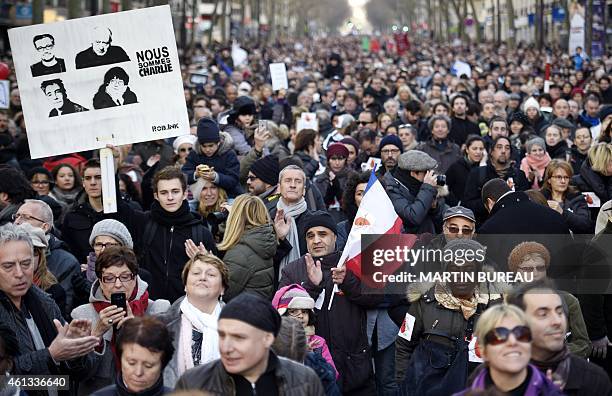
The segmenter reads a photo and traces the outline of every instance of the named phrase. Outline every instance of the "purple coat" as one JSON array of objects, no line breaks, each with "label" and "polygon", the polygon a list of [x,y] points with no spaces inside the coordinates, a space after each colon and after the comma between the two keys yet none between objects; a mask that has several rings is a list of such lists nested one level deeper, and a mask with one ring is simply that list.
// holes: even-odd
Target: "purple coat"
[{"label": "purple coat", "polygon": [[[529,364],[531,375],[529,379],[529,383],[523,396],[560,396],[564,395],[562,391],[542,374],[535,366]],[[486,375],[488,372],[488,368],[481,370],[474,379],[471,386],[460,392],[454,394],[453,396],[463,396],[470,390],[485,390],[486,387],[485,382]]]}]

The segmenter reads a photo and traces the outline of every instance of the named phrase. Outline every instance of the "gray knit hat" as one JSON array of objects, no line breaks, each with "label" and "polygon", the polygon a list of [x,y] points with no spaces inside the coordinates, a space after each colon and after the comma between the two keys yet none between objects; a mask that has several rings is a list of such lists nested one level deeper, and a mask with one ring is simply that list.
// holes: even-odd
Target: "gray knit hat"
[{"label": "gray knit hat", "polygon": [[96,237],[102,235],[114,238],[122,245],[131,249],[133,249],[133,241],[129,231],[128,230],[125,225],[118,221],[113,219],[105,219],[95,224],[92,230],[89,240],[90,245],[93,247],[94,242]]},{"label": "gray knit hat", "polygon": [[410,150],[400,155],[398,161],[398,167],[401,169],[411,171],[427,171],[433,169],[437,166],[437,161],[426,153],[422,151],[416,150]]}]

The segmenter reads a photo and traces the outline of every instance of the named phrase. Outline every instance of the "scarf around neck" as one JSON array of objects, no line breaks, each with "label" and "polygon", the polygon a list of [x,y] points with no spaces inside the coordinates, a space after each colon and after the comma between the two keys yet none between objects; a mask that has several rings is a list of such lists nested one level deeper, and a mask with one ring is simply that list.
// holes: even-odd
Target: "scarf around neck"
[{"label": "scarf around neck", "polygon": [[196,330],[202,334],[201,341],[201,355],[200,364],[204,364],[219,358],[217,324],[221,309],[221,305],[219,301],[210,315],[201,311],[188,301],[188,297],[185,297],[180,305],[181,317],[181,323],[177,355],[178,371],[180,376],[187,370],[194,367],[192,351],[192,329]]},{"label": "scarf around neck", "polygon": [[532,358],[531,363],[535,365],[542,373],[546,373],[549,368],[553,371],[553,378],[561,381],[565,385],[568,380],[570,370],[571,358],[571,354],[567,345],[568,344],[564,344],[563,348],[545,361],[538,361]]},{"label": "scarf around neck", "polygon": [[279,274],[282,273],[283,268],[289,263],[296,260],[300,257],[300,246],[297,225],[295,219],[307,210],[307,204],[303,196],[297,203],[288,205],[283,202],[282,198],[278,200],[277,206],[277,210],[284,210],[284,219],[290,222],[290,229],[288,235],[288,241],[292,247],[287,256],[283,258],[280,265]]},{"label": "scarf around neck", "polygon": [[475,288],[472,297],[468,300],[462,299],[455,297],[447,286],[436,282],[434,293],[435,298],[441,305],[450,310],[461,312],[465,320],[467,320],[476,313],[479,299],[479,294],[478,287]]},{"label": "scarf around neck", "polygon": [[175,212],[169,212],[163,209],[156,199],[151,206],[151,216],[154,221],[164,226],[168,227],[187,224],[189,222],[194,219],[194,217],[190,210],[187,200],[183,200],[183,201],[179,209]]},{"label": "scarf around neck", "polygon": [[534,156],[527,154],[521,161],[520,168],[524,173],[527,178],[531,169],[535,170],[537,174],[537,178],[535,178],[531,186],[535,188],[539,186],[538,180],[542,180],[546,169],[551,160],[550,155],[545,151],[545,155],[539,159]]}]

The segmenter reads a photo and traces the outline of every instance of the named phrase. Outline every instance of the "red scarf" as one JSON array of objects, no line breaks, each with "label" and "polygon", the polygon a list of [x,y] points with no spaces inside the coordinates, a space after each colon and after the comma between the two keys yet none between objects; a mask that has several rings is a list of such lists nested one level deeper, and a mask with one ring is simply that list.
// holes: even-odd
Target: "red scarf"
[{"label": "red scarf", "polygon": [[[129,306],[131,309],[134,316],[139,317],[144,316],[148,307],[149,295],[147,289],[137,300],[136,298],[138,291],[138,285],[137,283],[128,301]],[[119,372],[121,367],[120,364],[120,360],[116,353],[115,340],[116,333],[113,331],[110,345],[115,362],[117,372]],[[98,313],[102,310],[112,305],[107,301],[97,301],[92,303],[93,307]]]}]

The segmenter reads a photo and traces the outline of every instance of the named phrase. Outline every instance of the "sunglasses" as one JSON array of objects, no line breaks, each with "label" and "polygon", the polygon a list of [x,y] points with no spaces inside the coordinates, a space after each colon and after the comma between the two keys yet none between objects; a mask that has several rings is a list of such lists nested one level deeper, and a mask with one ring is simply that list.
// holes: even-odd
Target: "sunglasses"
[{"label": "sunglasses", "polygon": [[457,234],[461,233],[463,235],[468,235],[473,233],[474,229],[472,228],[466,227],[460,228],[456,226],[451,225],[446,227],[450,234]]},{"label": "sunglasses", "polygon": [[182,147],[184,148],[180,148],[179,151],[180,152],[188,152],[192,151],[192,147],[186,147],[188,148]]},{"label": "sunglasses", "polygon": [[505,343],[508,339],[511,333],[513,334],[516,340],[520,342],[525,343],[531,342],[532,338],[530,329],[526,326],[517,326],[512,329],[510,329],[503,327],[498,327],[488,332],[485,336],[484,340],[486,345],[499,345]]},{"label": "sunglasses", "polygon": [[374,122],[372,121],[373,122],[363,121],[357,121],[357,124],[360,125],[366,125]]}]

